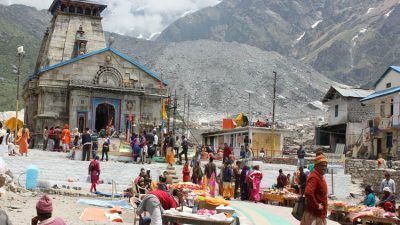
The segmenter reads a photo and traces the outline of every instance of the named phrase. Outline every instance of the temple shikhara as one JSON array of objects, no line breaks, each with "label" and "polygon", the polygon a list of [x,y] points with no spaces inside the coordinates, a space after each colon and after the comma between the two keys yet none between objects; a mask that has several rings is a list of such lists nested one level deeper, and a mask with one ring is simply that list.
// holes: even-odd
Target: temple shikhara
[{"label": "temple shikhara", "polygon": [[125,132],[128,127],[132,127],[132,132],[137,132],[143,128],[149,129],[159,125],[161,121],[161,98],[166,97],[166,90],[160,87],[167,85],[166,81],[162,81],[160,77],[126,55],[107,45],[103,30],[101,13],[107,6],[89,1],[73,0],[54,0],[49,10],[53,16],[50,25],[44,35],[35,70],[23,87],[23,96],[26,104],[25,117],[27,126],[34,131],[41,131],[44,126],[52,126],[69,124],[71,128],[77,127],[81,132],[86,127],[99,130],[111,125],[118,131]]}]

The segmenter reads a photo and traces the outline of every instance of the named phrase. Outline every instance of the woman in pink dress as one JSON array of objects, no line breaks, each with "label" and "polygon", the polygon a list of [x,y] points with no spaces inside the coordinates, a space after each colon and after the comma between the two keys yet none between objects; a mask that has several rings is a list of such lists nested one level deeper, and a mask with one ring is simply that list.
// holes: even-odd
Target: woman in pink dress
[{"label": "woman in pink dress", "polygon": [[254,170],[250,173],[249,178],[251,180],[248,180],[252,183],[251,196],[251,200],[255,201],[256,203],[260,201],[260,187],[261,181],[263,177],[258,165],[257,165],[253,167]]},{"label": "woman in pink dress", "polygon": [[91,185],[90,192],[95,192],[97,191],[96,186],[97,185],[99,181],[100,169],[100,165],[98,159],[99,161],[99,156],[96,156],[95,159],[92,160],[89,166],[89,173],[91,180]]}]

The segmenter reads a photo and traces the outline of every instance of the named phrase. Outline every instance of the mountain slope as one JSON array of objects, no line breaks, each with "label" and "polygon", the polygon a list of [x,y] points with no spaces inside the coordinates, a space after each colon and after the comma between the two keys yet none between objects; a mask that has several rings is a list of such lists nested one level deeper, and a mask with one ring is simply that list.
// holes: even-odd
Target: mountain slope
[{"label": "mountain slope", "polygon": [[34,8],[21,5],[16,5],[6,6],[0,5],[0,84],[1,88],[0,93],[0,111],[11,110],[15,109],[16,83],[15,81],[16,75],[12,73],[12,68],[11,64],[15,64],[17,60],[16,55],[18,46],[23,45],[26,52],[26,56],[22,62],[21,73],[21,82],[33,71],[40,45],[42,36],[49,21],[49,17],[46,11],[39,11]]},{"label": "mountain slope", "polygon": [[270,51],[276,51],[286,56],[291,56],[310,64],[318,71],[332,78],[342,82],[353,84],[361,84],[374,80],[390,65],[399,63],[397,59],[400,53],[393,48],[398,46],[398,35],[400,31],[399,15],[400,11],[400,6],[397,0],[302,0],[225,0],[216,6],[204,9],[180,19],[163,31],[157,40],[168,42],[176,42],[192,40],[208,39],[212,40],[244,43]]},{"label": "mountain slope", "polygon": [[279,119],[321,114],[320,110],[311,109],[308,105],[314,101],[318,101],[332,82],[317,72],[309,66],[303,64],[294,59],[288,59],[275,52],[267,52],[251,46],[242,44],[211,41],[207,40],[191,41],[176,43],[162,44],[140,40],[134,41],[129,46],[127,37],[116,37],[115,47],[124,51],[140,61],[145,61],[146,65],[163,75],[171,83],[170,90],[176,89],[181,100],[185,92],[191,95],[191,108],[196,118],[202,118],[208,120],[218,119],[231,113],[248,112],[248,93],[244,90],[252,90],[256,92],[251,97],[251,110],[259,116],[272,115],[273,70],[277,71],[278,75],[277,84],[277,114]]}]

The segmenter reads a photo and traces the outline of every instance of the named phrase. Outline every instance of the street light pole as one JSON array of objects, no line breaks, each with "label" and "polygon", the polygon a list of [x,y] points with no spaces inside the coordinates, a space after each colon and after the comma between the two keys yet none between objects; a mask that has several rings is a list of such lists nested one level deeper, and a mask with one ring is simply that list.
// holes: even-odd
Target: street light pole
[{"label": "street light pole", "polygon": [[17,125],[18,120],[19,102],[19,95],[20,77],[20,68],[22,63],[22,59],[23,59],[25,55],[25,50],[24,52],[23,46],[19,46],[17,50],[17,54],[18,62],[17,60],[18,65],[17,66],[13,66],[14,71],[12,72],[16,73],[17,77],[17,84],[16,103],[16,114],[15,125],[14,138],[14,142],[16,142],[17,138],[18,127]]},{"label": "street light pole", "polygon": [[275,112],[276,96],[276,81],[277,75],[276,71],[273,71],[274,77],[273,95],[273,109],[272,122],[272,126],[275,126]]},{"label": "street light pole", "polygon": [[249,90],[245,90],[245,93],[246,91],[249,95],[248,103],[249,117],[249,127],[250,127],[252,120],[251,104],[251,94],[254,94],[254,92]]}]

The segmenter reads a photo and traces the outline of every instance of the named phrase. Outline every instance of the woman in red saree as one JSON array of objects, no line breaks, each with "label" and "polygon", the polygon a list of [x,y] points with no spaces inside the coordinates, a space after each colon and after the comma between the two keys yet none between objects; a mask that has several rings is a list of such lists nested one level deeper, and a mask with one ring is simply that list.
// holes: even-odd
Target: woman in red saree
[{"label": "woman in red saree", "polygon": [[189,165],[187,161],[186,162],[183,168],[183,182],[190,182],[190,174]]},{"label": "woman in red saree", "polygon": [[89,166],[89,173],[91,180],[91,185],[90,192],[95,192],[97,191],[96,186],[97,185],[99,181],[100,169],[100,165],[98,159],[99,161],[99,156],[96,156],[91,162]]},{"label": "woman in red saree", "polygon": [[255,169],[250,173],[249,178],[251,180],[248,180],[252,183],[251,196],[251,200],[258,202],[260,201],[260,186],[263,176],[257,164],[253,169]]}]

